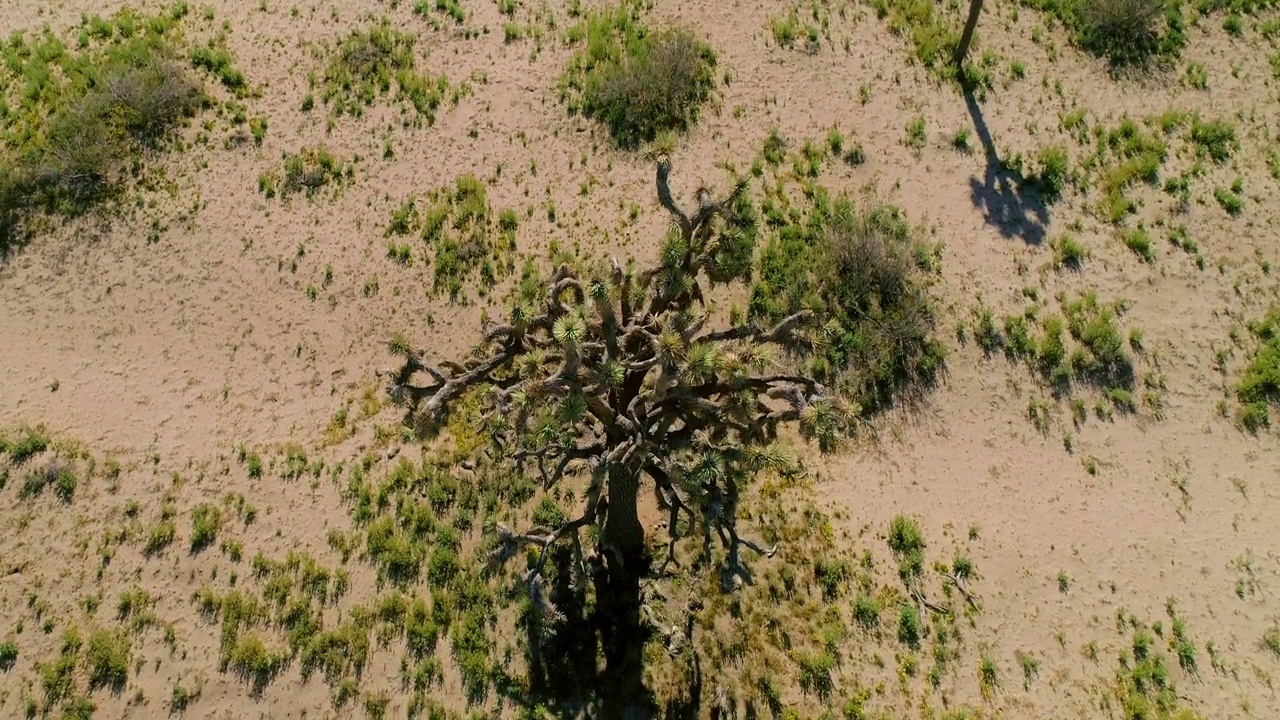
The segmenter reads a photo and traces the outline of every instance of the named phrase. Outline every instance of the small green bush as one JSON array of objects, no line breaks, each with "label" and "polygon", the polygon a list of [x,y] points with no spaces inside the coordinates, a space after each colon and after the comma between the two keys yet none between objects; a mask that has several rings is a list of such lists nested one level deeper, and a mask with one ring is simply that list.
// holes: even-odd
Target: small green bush
[{"label": "small green bush", "polygon": [[1042,148],[1039,152],[1037,157],[1039,168],[1036,180],[1047,200],[1054,201],[1061,198],[1069,180],[1069,160],[1066,148],[1060,145],[1053,145]]},{"label": "small green bush", "polygon": [[1117,388],[1126,389],[1132,387],[1134,378],[1133,363],[1126,349],[1126,342],[1118,326],[1115,307],[1101,304],[1094,293],[1089,293],[1075,300],[1065,302],[1063,306],[1070,334],[1084,347],[1073,353],[1070,361],[1074,371],[1083,378],[1104,388]]},{"label": "small green bush", "polygon": [[1154,247],[1151,238],[1145,229],[1141,228],[1134,228],[1123,233],[1122,240],[1127,247],[1146,263],[1155,263]]},{"label": "small green bush", "polygon": [[0,81],[24,87],[18,105],[5,105],[6,133],[0,149],[0,255],[24,240],[26,221],[36,212],[75,214],[87,211],[117,188],[127,166],[139,160],[142,152],[164,146],[182,120],[197,111],[203,96],[199,82],[178,63],[176,48],[167,33],[174,23],[173,15],[150,18],[138,28],[139,16],[125,11],[111,20],[98,20],[112,30],[104,43],[90,45],[74,55],[52,34],[29,40],[19,33],[11,37],[0,72]]},{"label": "small green bush", "polygon": [[1273,308],[1261,321],[1250,324],[1250,330],[1259,342],[1258,348],[1236,387],[1237,398],[1243,406],[1238,418],[1242,426],[1252,432],[1271,427],[1270,406],[1280,402],[1280,307]]},{"label": "small green bush", "polygon": [[41,428],[26,427],[20,430],[17,437],[12,439],[0,435],[0,453],[8,453],[13,464],[20,465],[49,448],[51,440]]},{"label": "small green bush", "polygon": [[1190,139],[1215,162],[1222,163],[1229,159],[1238,145],[1235,127],[1225,120],[1203,121],[1198,117],[1193,120],[1190,132]]},{"label": "small green bush", "polygon": [[1071,23],[1075,28],[1078,41],[1082,47],[1119,65],[1139,63],[1162,54],[1177,54],[1185,42],[1180,14],[1173,15],[1172,22],[1166,20],[1171,4],[1165,0],[1079,0],[1073,3],[1076,19]]},{"label": "small green bush", "polygon": [[149,557],[163,552],[173,541],[176,535],[176,524],[171,517],[164,517],[157,525],[153,526],[149,532],[144,548],[144,555]]},{"label": "small green bush", "polygon": [[918,610],[912,605],[905,605],[900,608],[897,629],[897,637],[900,642],[913,649],[919,646],[922,635],[921,621]]},{"label": "small green bush", "polygon": [[855,599],[853,611],[854,620],[861,627],[867,630],[873,630],[879,626],[881,607],[879,602],[875,597],[865,594],[861,594]]},{"label": "small green bush", "polygon": [[845,388],[860,404],[864,415],[879,412],[899,401],[913,401],[933,385],[945,362],[946,348],[934,338],[934,311],[928,291],[929,272],[936,260],[936,248],[919,243],[900,209],[878,204],[859,209],[846,197],[831,201],[818,192],[808,217],[777,218],[783,227],[762,251],[748,306],[749,317],[760,322],[777,322],[803,308],[820,309],[824,316],[826,342],[813,357],[811,369],[822,381]]},{"label": "small green bush", "polygon": [[250,634],[239,638],[231,651],[226,664],[235,672],[258,689],[264,687],[278,672],[282,666],[285,658],[269,650],[263,641],[256,635]]},{"label": "small green bush", "polygon": [[1089,254],[1087,249],[1073,236],[1069,234],[1065,234],[1052,241],[1052,246],[1054,250],[1054,267],[1067,267],[1073,269],[1079,269]]},{"label": "small green bush", "polygon": [[907,38],[913,46],[915,58],[926,68],[942,68],[950,59],[959,40],[959,26],[939,10],[937,3],[920,0],[872,0],[871,4],[878,18],[886,21],[891,31],[896,35]]},{"label": "small green bush", "polygon": [[15,665],[18,657],[18,649],[15,643],[11,641],[0,643],[0,672],[7,672]]},{"label": "small green bush", "polygon": [[199,552],[211,545],[215,540],[222,521],[222,514],[221,509],[214,505],[207,503],[202,503],[193,509],[191,514],[192,528],[190,551],[194,554]]},{"label": "small green bush", "polygon": [[820,652],[812,654],[802,654],[797,657],[797,662],[799,666],[799,683],[803,692],[816,694],[818,698],[824,701],[829,699],[834,687],[831,675],[837,664],[836,658],[828,652]]},{"label": "small green bush", "polygon": [[708,46],[684,30],[669,30],[629,42],[623,56],[588,75],[583,100],[583,113],[600,121],[606,126],[619,146],[633,148],[667,131],[684,132],[696,122],[701,106],[709,97],[715,83],[715,54]]},{"label": "small green bush", "polygon": [[585,40],[586,44],[572,59],[561,83],[562,97],[570,101],[570,112],[578,110],[604,125],[618,146],[631,150],[668,132],[685,132],[696,123],[701,106],[708,100],[715,85],[716,55],[711,48],[688,31],[678,28],[650,31],[637,21],[634,8],[624,3],[616,8],[588,14],[581,24],[569,32],[571,40]]},{"label": "small green bush", "polygon": [[127,680],[131,655],[131,645],[129,637],[122,631],[95,630],[90,636],[86,656],[89,672],[89,681],[92,688],[107,686],[116,691],[122,690]]},{"label": "small green bush", "polygon": [[1241,193],[1232,189],[1222,188],[1215,188],[1214,192],[1214,196],[1219,204],[1227,213],[1233,217],[1238,216],[1243,213],[1244,205],[1244,199]]},{"label": "small green bush", "polygon": [[354,170],[354,163],[340,161],[323,145],[312,147],[305,147],[296,153],[285,153],[281,170],[268,171],[259,177],[259,189],[268,199],[279,195],[282,200],[301,190],[309,198],[325,186],[336,185],[352,178]]},{"label": "small green bush", "polygon": [[[396,88],[396,100],[408,101],[428,124],[434,124],[437,111],[449,87],[448,78],[418,72],[414,51],[415,39],[412,35],[395,31],[385,20],[369,28],[354,30],[339,43],[323,72],[321,98],[338,117],[347,114],[359,117],[367,107]],[[304,110],[308,109],[305,99]]]}]

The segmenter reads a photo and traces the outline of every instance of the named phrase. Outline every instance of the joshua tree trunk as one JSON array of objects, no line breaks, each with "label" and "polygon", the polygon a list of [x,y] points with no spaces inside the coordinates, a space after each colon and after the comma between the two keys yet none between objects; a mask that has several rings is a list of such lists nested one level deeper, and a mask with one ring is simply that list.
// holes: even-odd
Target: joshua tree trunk
[{"label": "joshua tree trunk", "polygon": [[953,56],[953,64],[958,68],[963,64],[977,24],[983,5],[983,0],[970,0],[969,14],[960,39]]},{"label": "joshua tree trunk", "polygon": [[602,530],[603,549],[616,555],[608,558],[612,562],[619,562],[624,565],[641,563],[644,551],[644,531],[639,519],[637,504],[640,482],[639,472],[627,467],[611,468],[609,474],[606,517]]}]

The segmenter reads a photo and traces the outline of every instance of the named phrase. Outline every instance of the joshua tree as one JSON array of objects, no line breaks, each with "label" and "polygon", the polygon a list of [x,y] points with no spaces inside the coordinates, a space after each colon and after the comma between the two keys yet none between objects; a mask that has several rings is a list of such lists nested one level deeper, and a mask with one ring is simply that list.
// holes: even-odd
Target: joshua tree
[{"label": "joshua tree", "polygon": [[958,69],[962,66],[978,22],[982,8],[984,0],[970,0],[968,17],[961,36],[953,55],[953,63]]},{"label": "joshua tree", "polygon": [[[680,564],[676,546],[691,536],[707,561],[718,565],[725,585],[751,580],[743,561],[743,549],[766,555],[771,552],[745,537],[737,525],[737,508],[747,480],[762,469],[786,469],[788,460],[775,443],[779,426],[794,422],[803,435],[829,448],[854,418],[853,410],[805,373],[789,371],[788,359],[811,350],[823,335],[815,314],[805,309],[766,327],[733,318],[713,330],[717,316],[703,295],[715,285],[746,282],[752,270],[755,218],[742,181],[719,202],[706,187],[697,190],[697,209],[687,214],[674,201],[668,186],[669,162],[662,157],[656,171],[657,197],[674,219],[655,267],[641,273],[614,263],[593,269],[563,266],[534,290],[527,284],[506,322],[485,327],[482,341],[465,362],[434,364],[402,342],[392,342],[404,364],[390,375],[389,392],[418,430],[429,433],[446,419],[452,404],[470,392],[479,392],[488,428],[502,455],[535,469],[547,489],[569,476],[579,476],[585,487],[580,514],[558,527],[537,527],[518,532],[499,525],[497,558],[507,558],[523,545],[542,549],[526,580],[537,605],[554,618],[555,612],[543,590],[543,574],[551,545],[572,542],[583,575],[592,556],[596,575],[607,575],[613,603],[632,603],[614,616],[638,631],[638,579],[653,571],[637,506],[643,489],[651,488],[667,518],[663,567]],[[598,545],[583,552],[581,530],[596,525]],[[631,661],[605,647],[612,674]]]}]

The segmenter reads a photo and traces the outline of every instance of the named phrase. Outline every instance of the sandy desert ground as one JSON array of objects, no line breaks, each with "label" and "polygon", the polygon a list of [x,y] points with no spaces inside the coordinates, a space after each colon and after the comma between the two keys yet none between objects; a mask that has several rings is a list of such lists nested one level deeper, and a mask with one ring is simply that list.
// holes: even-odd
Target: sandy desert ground
[{"label": "sandy desert ground", "polygon": [[[975,563],[981,611],[963,614],[963,646],[935,689],[892,631],[850,641],[829,696],[802,689],[793,665],[780,678],[785,717],[852,716],[848,699],[867,690],[867,718],[1121,718],[1116,692],[1135,633],[1154,632],[1184,718],[1280,718],[1280,451],[1274,430],[1241,427],[1236,388],[1259,343],[1246,328],[1279,302],[1280,181],[1271,164],[1280,145],[1280,82],[1274,8],[1247,15],[1237,36],[1216,11],[1188,29],[1188,45],[1170,68],[1119,75],[1072,45],[1063,26],[1011,0],[987,0],[972,56],[986,55],[992,86],[973,102],[913,59],[910,39],[893,33],[868,2],[656,1],[644,20],[689,28],[718,52],[714,100],[673,152],[675,193],[687,197],[700,182],[725,187],[724,162],[745,170],[772,131],[797,148],[835,128],[864,147],[865,163],[824,162],[819,179],[827,188],[893,203],[943,251],[936,283],[937,333],[949,350],[945,374],[920,407],[882,414],[842,453],[809,459],[808,497],[829,516],[845,552],[873,549],[892,583],[883,534],[895,514],[915,516],[941,560],[962,551]],[[123,628],[132,640],[128,678],[116,689],[93,681],[85,664],[73,665],[70,697],[88,697],[96,717],[407,717],[414,689],[401,681],[402,645],[376,643],[354,689],[288,665],[262,687],[219,665],[219,628],[194,599],[202,588],[264,587],[249,558],[304,554],[326,568],[342,568],[347,594],[321,610],[328,625],[381,594],[374,567],[333,543],[354,529],[343,471],[368,453],[376,477],[420,451],[400,434],[375,371],[390,364],[386,339],[399,330],[437,357],[459,357],[476,337],[481,314],[503,312],[499,292],[458,306],[431,292],[430,264],[388,259],[387,220],[402,203],[469,174],[486,180],[489,204],[517,213],[516,255],[545,259],[551,245],[651,260],[670,220],[653,195],[651,160],[615,147],[595,122],[567,113],[556,84],[577,48],[563,39],[579,2],[518,0],[509,18],[493,0],[460,0],[462,24],[428,3],[418,14],[409,2],[260,3],[195,3],[180,27],[190,43],[219,34],[254,91],[239,101],[268,127],[259,146],[222,108],[204,109],[184,132],[185,147],[147,160],[170,189],[137,191],[137,210],[105,211],[53,224],[0,262],[0,425],[10,440],[39,425],[55,447],[20,464],[0,455],[8,483],[0,493],[0,636],[17,654],[0,673],[0,717],[73,714],[67,700],[51,701],[46,679],[65,646],[65,632]],[[1000,318],[1092,291],[1104,302],[1125,301],[1120,327],[1142,333],[1132,352],[1145,379],[1133,412],[1112,412],[1098,393],[1082,394],[1086,419],[1073,423],[1070,399],[1056,400],[1025,364],[978,343],[979,307]],[[1238,143],[1225,162],[1202,162],[1185,207],[1158,185],[1134,184],[1137,212],[1116,225],[1099,216],[1091,128],[1158,120],[1172,111],[1233,124]],[[471,89],[442,102],[433,124],[406,127],[404,103],[377,101],[359,118],[300,108],[328,47],[379,16],[415,36],[419,65]],[[289,152],[320,143],[355,166],[349,181],[308,196],[266,198],[257,181]],[[1078,174],[1057,203],[1013,186],[978,143],[988,133],[1003,161],[1060,143]],[[0,0],[0,31],[75,35],[83,14],[111,15],[119,3]],[[425,696],[453,715],[543,717],[496,691],[471,700],[442,638],[440,676]],[[68,462],[80,478],[69,503],[52,492],[22,494],[25,475]],[[824,28],[814,49],[779,47],[771,23],[791,12]],[[189,553],[193,508],[217,505],[223,518],[214,547]],[[1176,178],[1197,163],[1197,147],[1176,129],[1159,177]],[[1080,269],[1055,268],[1055,240],[1069,231],[1089,252]],[[118,608],[133,587],[146,591],[151,623]],[[1138,226],[1153,238],[1149,263],[1120,239]],[[1240,178],[1243,210],[1232,216],[1214,196]],[[149,536],[169,519],[173,545],[148,548]],[[1199,246],[1189,253],[1166,240],[1181,225]],[[259,631],[272,647],[283,647],[284,630],[266,622]],[[495,658],[521,642],[494,629]],[[924,118],[923,144],[911,145],[908,123]],[[959,129],[969,128],[973,152],[953,147]],[[1178,663],[1178,644],[1189,640],[1195,662]],[[1187,81],[1189,66],[1208,77],[1203,88]],[[522,26],[521,38],[503,38],[506,23]],[[936,9],[958,27],[960,8]],[[1078,111],[1087,130],[1066,127]]]}]

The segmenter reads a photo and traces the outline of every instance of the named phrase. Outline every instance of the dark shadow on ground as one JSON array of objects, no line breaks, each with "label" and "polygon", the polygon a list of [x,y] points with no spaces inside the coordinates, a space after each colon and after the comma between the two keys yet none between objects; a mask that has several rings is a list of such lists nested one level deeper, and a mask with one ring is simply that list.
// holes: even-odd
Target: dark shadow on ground
[{"label": "dark shadow on ground", "polygon": [[[520,622],[526,634],[529,685],[512,684],[505,695],[517,704],[530,709],[542,708],[558,715],[579,716],[609,720],[647,720],[658,716],[659,708],[643,680],[643,649],[650,631],[640,619],[640,578],[648,568],[647,561],[632,567],[640,572],[613,572],[599,557],[586,560],[590,577],[571,582],[571,550],[566,546],[552,549],[548,587],[549,598],[564,618],[548,626],[536,612],[522,611]],[[671,716],[669,708],[667,717],[695,717],[686,711]],[[590,598],[585,584],[591,585]]]},{"label": "dark shadow on ground", "polygon": [[1031,246],[1044,243],[1049,219],[1048,207],[1035,183],[1014,170],[1007,167],[999,157],[972,87],[967,87],[963,90],[966,105],[985,154],[985,175],[981,180],[974,176],[970,181],[972,203],[983,212],[986,222],[996,228],[1003,237],[1020,239]]}]

